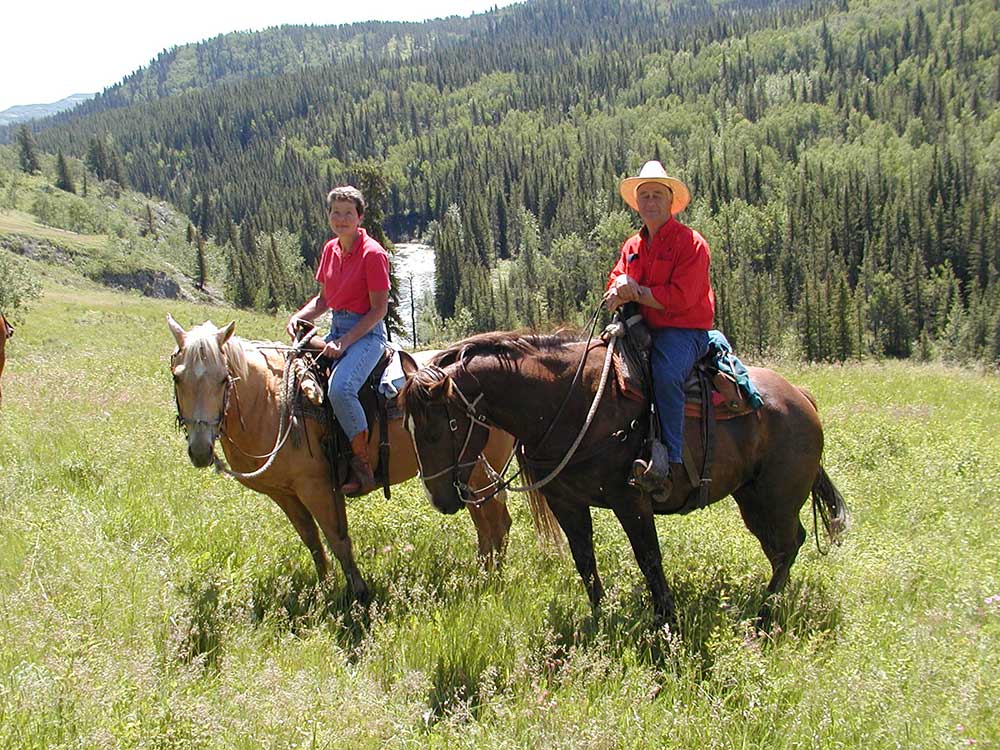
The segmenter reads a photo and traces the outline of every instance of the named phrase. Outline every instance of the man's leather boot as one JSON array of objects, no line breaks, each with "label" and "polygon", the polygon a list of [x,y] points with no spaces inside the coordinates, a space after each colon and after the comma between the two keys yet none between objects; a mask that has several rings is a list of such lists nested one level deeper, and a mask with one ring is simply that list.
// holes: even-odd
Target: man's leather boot
[{"label": "man's leather boot", "polygon": [[348,480],[342,487],[344,494],[355,495],[364,495],[376,488],[373,472],[368,459],[368,431],[364,430],[351,439],[352,456],[350,460],[351,475]]},{"label": "man's leather boot", "polygon": [[664,503],[669,500],[673,482],[672,478],[671,465],[668,458],[666,447],[657,441],[653,441],[651,445],[651,455],[650,460],[638,459],[633,462],[631,483],[649,494],[655,502]]}]

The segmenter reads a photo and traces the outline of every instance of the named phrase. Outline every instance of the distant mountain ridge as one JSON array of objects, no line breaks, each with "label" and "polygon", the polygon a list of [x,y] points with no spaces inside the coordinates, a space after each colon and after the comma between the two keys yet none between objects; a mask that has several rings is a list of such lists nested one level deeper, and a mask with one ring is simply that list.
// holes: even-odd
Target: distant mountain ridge
[{"label": "distant mountain ridge", "polygon": [[81,103],[91,99],[96,95],[92,93],[77,93],[54,102],[41,104],[16,105],[0,112],[0,126],[7,126],[28,120],[44,118],[73,108]]}]

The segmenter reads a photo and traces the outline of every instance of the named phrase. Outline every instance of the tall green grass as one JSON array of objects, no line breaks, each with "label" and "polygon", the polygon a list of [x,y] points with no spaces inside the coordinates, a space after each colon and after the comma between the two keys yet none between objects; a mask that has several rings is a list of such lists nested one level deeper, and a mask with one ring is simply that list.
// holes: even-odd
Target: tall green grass
[{"label": "tall green grass", "polygon": [[394,491],[392,502],[373,494],[347,506],[358,560],[375,593],[368,608],[350,601],[337,565],[328,583],[317,584],[309,555],[277,507],[267,498],[188,464],[181,435],[175,431],[167,359],[173,345],[162,318],[169,309],[184,324],[237,317],[237,332],[249,337],[277,338],[281,320],[50,285],[9,344],[0,427],[0,748],[374,748],[386,747],[723,748],[929,748],[1000,745],[1000,497],[1000,440],[992,426],[1000,406],[1000,386],[994,376],[900,363],[780,368],[818,397],[827,435],[825,466],[852,508],[853,524],[843,546],[821,557],[810,535],[795,565],[774,633],[758,638],[749,626],[771,571],[730,500],[690,516],[658,520],[667,577],[677,596],[683,633],[652,632],[648,594],[622,530],[609,512],[594,511],[599,566],[609,591],[607,605],[595,620],[570,559],[548,554],[537,545],[523,501],[511,498],[515,521],[507,560],[499,572],[484,573],[475,561],[475,535],[468,517],[437,515],[413,481]]}]

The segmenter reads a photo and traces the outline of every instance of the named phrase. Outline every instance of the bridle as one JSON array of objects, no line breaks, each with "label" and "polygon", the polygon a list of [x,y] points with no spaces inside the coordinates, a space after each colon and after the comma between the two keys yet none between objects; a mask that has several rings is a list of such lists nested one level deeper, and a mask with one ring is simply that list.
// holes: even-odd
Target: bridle
[{"label": "bridle", "polygon": [[[186,435],[193,429],[201,428],[210,430],[212,444],[222,433],[221,426],[227,412],[233,387],[239,378],[229,373],[223,384],[224,391],[220,411],[216,417],[205,420],[196,420],[185,417],[182,412],[177,391],[177,380],[173,379],[173,392],[177,414],[176,415],[176,422],[179,429],[183,428]],[[174,360],[181,352],[180,348],[171,355],[171,365],[173,368]]]},{"label": "bridle", "polygon": [[[176,380],[174,380],[174,394],[177,411],[177,423],[188,435],[191,428],[203,426],[209,429],[211,437],[213,466],[218,473],[242,480],[254,479],[269,470],[292,431],[293,417],[289,404],[289,394],[294,385],[294,373],[290,363],[293,358],[286,356],[283,368],[278,429],[273,449],[263,455],[248,454],[240,448],[232,438],[228,436],[222,428],[222,424],[228,411],[230,395],[235,392],[234,387],[240,378],[231,374],[226,363],[228,375],[224,382],[224,390],[221,408],[217,416],[209,420],[191,420],[182,415],[177,394]],[[221,436],[227,437],[230,444],[247,458],[264,460],[263,464],[252,472],[239,472],[232,469],[214,453],[214,441]],[[172,355],[171,363],[179,350]],[[242,425],[242,413],[239,419]],[[222,358],[225,362],[225,352]],[[237,395],[237,409],[239,402]]]},{"label": "bridle", "polygon": [[[445,400],[443,407],[446,411],[451,439],[452,464],[432,474],[425,473],[416,439],[415,430],[411,431],[415,454],[423,483],[451,473],[452,484],[463,503],[476,507],[491,499],[495,492],[479,498],[478,493],[491,490],[499,481],[504,472],[496,472],[480,450],[473,460],[463,460],[476,428],[490,430],[493,426],[476,408],[485,395],[481,392],[474,398],[470,400],[452,378],[451,389],[461,402],[460,410],[469,421],[464,440],[459,449],[457,435],[459,429],[458,418],[454,415],[451,397]],[[462,479],[460,474],[463,469],[470,469],[481,463],[494,484],[478,490],[473,489],[467,481]]]},{"label": "bridle", "polygon": [[[479,506],[506,489],[516,492],[528,492],[535,491],[553,481],[570,462],[588,431],[602,399],[618,338],[624,335],[624,325],[614,323],[608,327],[608,338],[605,358],[598,386],[585,421],[572,444],[552,471],[543,478],[520,487],[511,486],[513,479],[522,472],[524,467],[513,477],[504,481],[503,477],[520,445],[519,441],[501,472],[495,471],[480,451],[474,461],[460,462],[470,442],[473,429],[477,425],[488,429],[493,425],[476,411],[476,405],[484,396],[483,391],[471,402],[452,377],[451,389],[457,393],[465,407],[465,414],[471,420],[461,451],[456,451],[457,442],[454,436],[458,429],[457,421],[451,416],[450,398],[445,400],[444,407],[447,411],[452,438],[453,464],[430,476],[425,475],[420,460],[415,431],[411,432],[418,464],[424,482],[452,472],[452,483],[463,503]],[[543,443],[552,433],[582,372],[593,336],[593,332],[584,347],[577,370],[564,398],[542,439]],[[486,487],[475,490],[459,478],[459,469],[471,467],[481,462],[492,483]],[[429,366],[443,377],[447,377],[443,370],[435,366]],[[596,320],[596,310],[592,325]],[[471,377],[476,377],[466,370]]]}]

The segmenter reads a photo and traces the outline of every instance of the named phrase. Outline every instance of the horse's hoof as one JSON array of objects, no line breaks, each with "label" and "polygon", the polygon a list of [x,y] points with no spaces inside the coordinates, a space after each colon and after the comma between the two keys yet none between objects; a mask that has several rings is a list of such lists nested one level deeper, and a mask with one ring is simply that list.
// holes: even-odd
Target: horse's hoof
[{"label": "horse's hoof", "polygon": [[665,613],[654,614],[652,630],[657,631],[661,631],[668,635],[679,633],[679,625],[675,611],[669,611]]},{"label": "horse's hoof", "polygon": [[367,605],[371,603],[372,596],[370,590],[367,585],[363,585],[360,587],[356,587],[354,591],[354,597],[357,602],[363,605]]}]

